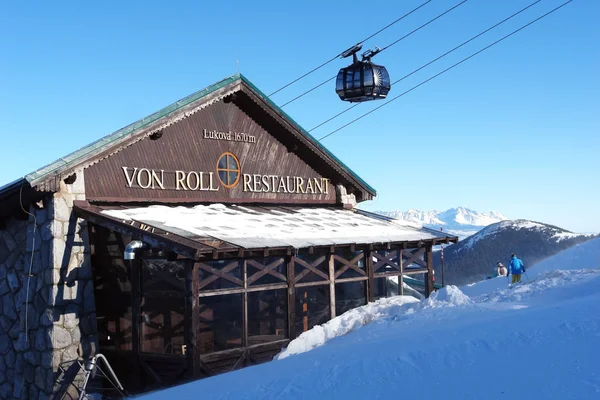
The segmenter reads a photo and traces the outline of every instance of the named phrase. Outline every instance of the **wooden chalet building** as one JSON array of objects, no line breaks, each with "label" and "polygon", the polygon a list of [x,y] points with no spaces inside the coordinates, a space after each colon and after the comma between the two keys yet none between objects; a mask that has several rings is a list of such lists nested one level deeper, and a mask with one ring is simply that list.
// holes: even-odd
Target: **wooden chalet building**
[{"label": "wooden chalet building", "polygon": [[0,189],[0,294],[5,312],[0,325],[0,352],[15,360],[11,373],[0,374],[0,398],[44,398],[57,390],[63,365],[101,353],[105,355],[130,394],[204,377],[267,361],[301,333],[348,310],[402,291],[402,285],[392,286],[389,277],[423,276],[426,296],[432,291],[432,246],[458,240],[440,232],[403,225],[388,218],[357,209],[355,204],[375,198],[376,192],[239,73],[183,99]]}]

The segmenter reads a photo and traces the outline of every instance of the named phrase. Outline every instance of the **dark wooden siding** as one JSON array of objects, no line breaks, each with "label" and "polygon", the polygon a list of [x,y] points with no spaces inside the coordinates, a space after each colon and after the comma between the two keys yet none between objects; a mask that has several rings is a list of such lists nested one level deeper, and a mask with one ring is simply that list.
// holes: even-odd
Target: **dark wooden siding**
[{"label": "dark wooden siding", "polygon": [[[232,152],[239,160],[242,174],[274,175],[286,177],[301,177],[305,179],[335,178],[319,174],[294,152],[305,151],[291,145],[285,146],[246,113],[233,102],[220,101],[165,129],[161,138],[154,140],[146,138],[87,168],[85,174],[87,199],[91,201],[135,201],[184,202],[188,201],[207,202],[266,202],[289,203],[335,203],[335,187],[329,182],[327,194],[310,194],[259,192],[244,192],[243,176],[235,187],[228,189],[222,186],[217,178],[216,165],[219,158],[224,152]],[[175,170],[213,173],[214,186],[219,186],[219,191],[201,191],[175,190]],[[143,189],[135,183],[129,188],[122,167],[156,170],[164,170],[164,189]],[[208,139],[204,138],[204,129],[222,132],[241,132],[256,137],[255,143]],[[271,118],[264,113],[263,118]],[[330,170],[324,173],[334,173]]]}]

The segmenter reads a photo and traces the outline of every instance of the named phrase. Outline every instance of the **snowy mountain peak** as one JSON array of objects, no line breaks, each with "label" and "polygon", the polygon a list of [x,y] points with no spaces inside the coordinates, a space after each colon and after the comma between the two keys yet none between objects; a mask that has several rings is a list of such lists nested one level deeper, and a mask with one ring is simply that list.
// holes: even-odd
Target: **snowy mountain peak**
[{"label": "snowy mountain peak", "polygon": [[442,229],[447,232],[462,237],[470,236],[484,227],[508,219],[500,213],[492,211],[481,213],[465,207],[456,207],[443,211],[423,211],[414,209],[410,209],[406,211],[377,211],[377,213],[401,220],[438,230]]}]

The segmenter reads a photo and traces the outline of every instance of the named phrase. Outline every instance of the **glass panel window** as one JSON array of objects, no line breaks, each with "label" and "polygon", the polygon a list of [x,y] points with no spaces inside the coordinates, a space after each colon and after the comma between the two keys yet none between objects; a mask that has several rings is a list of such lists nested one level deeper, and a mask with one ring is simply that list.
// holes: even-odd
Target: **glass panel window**
[{"label": "glass panel window", "polygon": [[385,298],[395,296],[399,294],[398,277],[387,277],[385,278],[380,278],[374,279],[374,297],[376,301],[381,298]]},{"label": "glass panel window", "polygon": [[[223,289],[239,288],[243,286],[242,277],[242,264],[243,260],[216,260],[212,261],[202,262],[199,271],[199,281],[200,291],[205,291]],[[229,278],[229,279],[217,275],[210,271],[211,268],[219,271]]]},{"label": "glass panel window", "polygon": [[381,273],[400,272],[400,263],[399,256],[400,252],[397,250],[379,250],[374,253],[373,260],[374,269],[375,273]]},{"label": "glass panel window", "polygon": [[223,295],[204,297],[200,297],[199,301],[200,313],[200,321],[198,329],[199,353],[204,354],[240,347],[242,346],[243,322],[242,294],[231,294],[227,295]]},{"label": "glass panel window", "polygon": [[361,69],[359,68],[355,70],[354,75],[353,82],[354,88],[360,88],[362,87],[361,80]]},{"label": "glass panel window", "polygon": [[228,180],[228,171],[227,171],[222,170],[218,172],[219,178],[224,184],[227,184]]},{"label": "glass panel window", "polygon": [[246,259],[247,271],[248,286],[257,285],[283,283],[287,283],[287,265],[285,257],[265,257],[267,258],[251,259]]},{"label": "glass panel window", "polygon": [[361,281],[357,282],[351,282],[337,283],[335,286],[336,308],[336,315],[338,316],[349,310],[366,304],[366,281]]},{"label": "glass panel window", "polygon": [[329,279],[328,270],[328,262],[329,256],[327,252],[315,250],[314,254],[310,254],[306,251],[299,251],[296,257],[295,268],[295,276],[297,282],[309,282],[326,281]]},{"label": "glass panel window", "polygon": [[368,67],[364,69],[364,87],[373,86],[374,82],[372,69],[369,67]]},{"label": "glass panel window", "polygon": [[287,336],[287,289],[279,289],[273,290],[248,293],[248,345],[251,345],[285,339]]},{"label": "glass panel window", "polygon": [[122,250],[125,245],[130,242],[129,238],[104,228],[91,224],[89,226],[90,242],[94,244],[91,248],[91,260],[94,272],[94,284],[96,304],[98,341],[101,351],[108,350],[115,350],[128,351],[132,350],[132,313],[130,269],[124,264]]},{"label": "glass panel window", "polygon": [[[352,251],[348,248],[343,249],[336,249],[335,254],[337,256],[334,260],[334,265],[336,273],[337,279],[351,278],[356,277],[365,276],[364,256],[362,251]],[[359,270],[364,273],[358,272]],[[337,275],[341,272],[341,275]]]},{"label": "glass panel window", "polygon": [[227,160],[226,155],[225,157],[221,157],[218,161],[218,168],[221,169],[227,169]]},{"label": "glass panel window", "polygon": [[329,305],[330,299],[330,292],[328,284],[321,286],[316,286],[300,288],[296,289],[296,319],[295,323],[297,335],[310,329],[317,325],[327,322],[330,318],[330,309]]},{"label": "glass panel window", "polygon": [[340,91],[344,89],[343,85],[344,79],[344,75],[342,71],[340,74],[339,72],[336,81],[336,90]]},{"label": "glass panel window", "polygon": [[141,309],[141,351],[146,352],[165,354],[183,354],[184,337],[185,281],[185,268],[182,262],[172,262],[164,260],[142,260],[141,265],[142,270],[141,289],[142,298]]},{"label": "glass panel window", "polygon": [[353,88],[353,69],[350,69],[346,71],[346,88],[349,89]]}]

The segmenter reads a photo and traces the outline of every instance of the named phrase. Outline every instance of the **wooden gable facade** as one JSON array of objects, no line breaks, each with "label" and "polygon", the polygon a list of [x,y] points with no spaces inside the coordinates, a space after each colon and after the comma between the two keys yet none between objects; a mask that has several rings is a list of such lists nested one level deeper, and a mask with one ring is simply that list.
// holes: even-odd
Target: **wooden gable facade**
[{"label": "wooden gable facade", "polygon": [[[374,190],[284,113],[246,79],[239,74],[180,101],[30,175],[19,185],[26,186],[25,194],[33,200],[41,193],[56,192],[63,181],[84,178],[85,199],[74,203],[75,216],[87,220],[96,310],[98,351],[107,356],[129,393],[141,392],[218,374],[269,360],[298,335],[353,308],[384,297],[403,293],[403,275],[420,276],[425,296],[433,291],[432,246],[458,239],[423,230],[405,239],[370,240],[368,235],[324,244],[243,246],[210,234],[211,226],[203,227],[203,235],[164,224],[115,217],[107,211],[136,209],[156,205],[187,208],[217,204],[225,206],[224,215],[240,204],[248,213],[280,213],[293,221],[300,209],[325,210],[314,218],[337,220],[325,211],[343,211],[368,221],[391,225],[385,218],[351,209],[356,203],[374,198]],[[124,254],[133,241],[140,243],[133,259],[125,259]],[[5,196],[22,194],[11,189]]]}]

